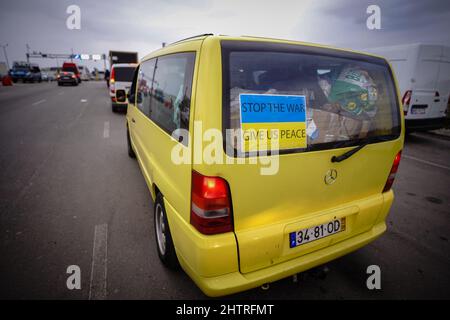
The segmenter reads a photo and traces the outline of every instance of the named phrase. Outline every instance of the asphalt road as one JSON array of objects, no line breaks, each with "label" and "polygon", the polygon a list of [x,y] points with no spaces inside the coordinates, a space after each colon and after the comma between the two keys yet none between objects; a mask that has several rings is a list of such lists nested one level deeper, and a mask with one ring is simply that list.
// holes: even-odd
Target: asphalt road
[{"label": "asphalt road", "polygon": [[[107,285],[103,292],[108,299],[201,299],[206,298],[184,272],[172,272],[162,267],[157,255],[153,230],[153,212],[151,198],[136,161],[129,159],[126,150],[125,115],[111,112],[107,90],[104,82],[88,82],[76,87],[58,87],[55,83],[21,84],[0,89],[0,298],[88,299],[91,285],[101,278]],[[450,140],[427,134],[414,134],[407,139],[395,187],[396,198],[388,220],[388,231],[380,238],[366,247],[328,264],[329,272],[325,279],[320,279],[311,272],[307,273],[296,283],[289,278],[271,284],[269,290],[256,289],[227,297],[239,299],[371,299],[450,298]],[[366,286],[366,268],[374,264],[381,267],[381,290],[368,290]],[[66,285],[68,265],[78,265],[81,270],[81,290],[68,290]],[[94,242],[106,259],[95,257]],[[105,242],[97,241],[101,234]]]}]

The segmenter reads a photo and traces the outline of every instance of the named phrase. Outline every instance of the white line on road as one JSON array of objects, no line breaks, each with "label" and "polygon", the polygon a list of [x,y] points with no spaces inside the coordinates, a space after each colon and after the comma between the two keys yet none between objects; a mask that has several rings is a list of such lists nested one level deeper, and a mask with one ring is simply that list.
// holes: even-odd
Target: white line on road
[{"label": "white line on road", "polygon": [[402,155],[403,158],[414,160],[419,162],[423,163],[440,168],[448,170],[450,170],[450,167],[438,164],[436,164],[436,163],[421,159],[411,156],[406,155]]},{"label": "white line on road", "polygon": [[87,99],[81,99],[80,101],[84,103],[87,102]]},{"label": "white line on road", "polygon": [[31,104],[34,106],[40,104],[46,101],[46,99],[41,99],[43,100],[40,100]]},{"label": "white line on road", "polygon": [[109,138],[110,132],[109,134],[110,130],[110,125],[109,121],[105,121],[107,122],[104,122],[104,126],[103,137],[105,138]]},{"label": "white line on road", "polygon": [[107,296],[107,241],[108,225],[106,224],[95,225],[93,251],[91,274],[90,283],[89,296],[89,300],[105,300]]}]

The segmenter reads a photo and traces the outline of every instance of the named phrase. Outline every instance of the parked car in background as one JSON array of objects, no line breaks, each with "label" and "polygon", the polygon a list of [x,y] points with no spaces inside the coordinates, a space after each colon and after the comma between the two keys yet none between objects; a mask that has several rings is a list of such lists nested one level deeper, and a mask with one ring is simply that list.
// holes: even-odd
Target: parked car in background
[{"label": "parked car in background", "polygon": [[109,82],[110,86],[110,95],[112,107],[113,113],[119,109],[126,109],[128,101],[127,100],[127,95],[129,91],[133,77],[137,64],[133,63],[126,63],[122,64],[114,64],[111,69]]},{"label": "parked car in background", "polygon": [[48,74],[45,72],[41,71],[41,75],[42,81],[50,82],[48,81],[50,81],[49,78]]},{"label": "parked car in background", "polygon": [[404,45],[365,49],[365,51],[385,57],[392,65],[396,75],[400,89],[407,132],[432,130],[442,128],[445,122],[447,105],[450,98],[450,47],[439,45],[417,44],[412,44],[408,45]]},{"label": "parked car in background", "polygon": [[13,67],[9,72],[9,74],[14,82],[16,82],[20,80],[25,83],[26,82],[36,82],[34,81],[40,82],[42,81],[42,77],[40,69],[38,65],[36,64],[30,64],[26,62],[14,62]]},{"label": "parked car in background", "polygon": [[[57,68],[55,67],[43,67],[45,68],[41,68],[41,72],[43,80],[44,81],[54,81],[56,78],[55,70],[53,70]],[[46,77],[47,80],[43,79]],[[44,75],[45,73],[45,77]]]},{"label": "parked car in background", "polygon": [[384,58],[351,51],[292,41],[247,37],[210,36],[206,35],[179,41],[147,55],[135,73],[130,91],[126,125],[129,156],[137,159],[153,200],[155,248],[163,264],[171,269],[180,265],[206,295],[213,296],[225,295],[257,287],[313,268],[363,247],[383,234],[387,228],[386,220],[394,198],[392,186],[399,164],[404,141],[404,121],[391,68]]},{"label": "parked car in background", "polygon": [[80,83],[79,82],[78,78],[74,72],[66,71],[61,71],[57,77],[58,86],[63,86],[61,85],[69,84],[75,86],[76,86]]},{"label": "parked car in background", "polygon": [[64,62],[61,71],[64,72],[72,72],[75,76],[79,84],[80,82],[81,84],[81,75],[79,70],[77,64],[76,64],[72,62]]}]

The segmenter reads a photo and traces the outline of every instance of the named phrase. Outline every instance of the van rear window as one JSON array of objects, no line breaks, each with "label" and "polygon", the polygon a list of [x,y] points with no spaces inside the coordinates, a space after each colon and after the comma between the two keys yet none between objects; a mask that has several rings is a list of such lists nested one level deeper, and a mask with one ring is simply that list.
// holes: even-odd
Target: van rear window
[{"label": "van rear window", "polygon": [[397,138],[401,130],[398,101],[390,69],[384,60],[378,58],[335,50],[283,44],[251,42],[222,41],[223,93],[223,127],[226,131],[228,150],[234,150],[235,154],[251,152],[256,145],[259,150],[275,148],[271,144],[274,138],[279,138],[276,147],[279,152],[299,152],[328,149],[356,145],[368,139],[375,141],[383,141]]},{"label": "van rear window", "polygon": [[130,82],[132,81],[135,70],[135,67],[116,67],[114,68],[115,76],[115,80],[120,82],[121,81],[126,82]]}]

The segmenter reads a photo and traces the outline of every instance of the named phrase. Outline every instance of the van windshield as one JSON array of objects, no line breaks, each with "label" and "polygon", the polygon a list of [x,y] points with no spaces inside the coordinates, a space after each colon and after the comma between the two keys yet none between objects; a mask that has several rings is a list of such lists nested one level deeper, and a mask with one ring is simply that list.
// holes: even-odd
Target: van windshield
[{"label": "van windshield", "polygon": [[232,150],[248,152],[252,141],[257,144],[266,143],[268,151],[271,139],[278,138],[278,151],[297,152],[328,149],[354,145],[367,141],[378,141],[375,137],[381,137],[385,140],[394,139],[399,136],[401,128],[398,101],[390,69],[384,60],[378,58],[328,49],[269,43],[222,41],[224,109],[223,126],[227,131],[227,143],[231,144]]}]

